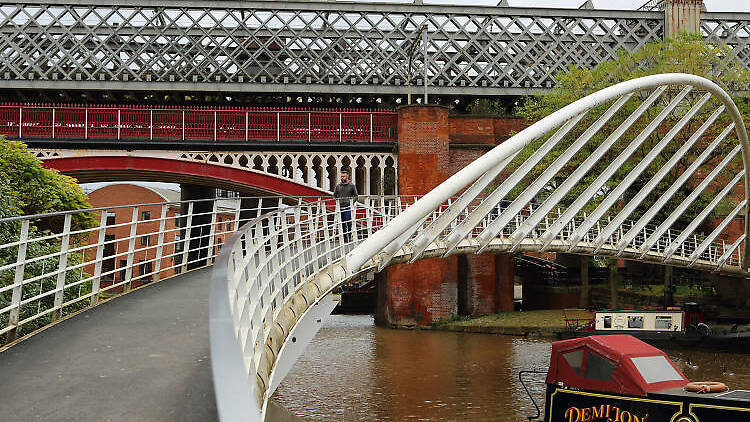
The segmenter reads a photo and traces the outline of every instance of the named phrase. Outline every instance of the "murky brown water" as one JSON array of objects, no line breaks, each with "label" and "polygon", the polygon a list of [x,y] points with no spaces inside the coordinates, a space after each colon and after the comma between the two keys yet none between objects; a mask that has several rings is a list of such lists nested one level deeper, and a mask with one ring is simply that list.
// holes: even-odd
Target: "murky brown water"
[{"label": "murky brown water", "polygon": [[[275,397],[281,405],[300,416],[329,421],[523,421],[536,412],[517,379],[519,369],[547,368],[551,346],[545,341],[493,335],[387,329],[375,327],[371,316],[332,315],[277,391]],[[750,389],[750,354],[728,354],[677,351],[668,353],[690,379],[723,381],[735,389]],[[544,388],[543,377],[529,384],[535,396],[543,401]]]}]

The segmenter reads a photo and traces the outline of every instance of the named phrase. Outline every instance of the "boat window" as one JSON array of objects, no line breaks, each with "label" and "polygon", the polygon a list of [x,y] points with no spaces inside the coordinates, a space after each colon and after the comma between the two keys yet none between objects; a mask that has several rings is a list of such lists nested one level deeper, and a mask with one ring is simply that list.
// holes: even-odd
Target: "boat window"
[{"label": "boat window", "polygon": [[577,375],[580,375],[583,357],[583,348],[578,350],[573,351],[563,354],[564,358]]},{"label": "boat window", "polygon": [[643,316],[628,316],[628,328],[643,328],[644,325]]},{"label": "boat window", "polygon": [[650,384],[664,381],[683,380],[683,378],[680,374],[669,362],[664,356],[649,356],[647,357],[641,357],[631,358],[631,360],[645,381],[645,382]]},{"label": "boat window", "polygon": [[655,323],[655,329],[670,330],[672,326],[672,317],[670,316],[656,316]]},{"label": "boat window", "polygon": [[589,379],[605,381],[611,381],[615,366],[613,363],[595,353],[589,351],[587,356],[585,369],[584,372],[584,377]]},{"label": "boat window", "polygon": [[606,328],[612,328],[612,316],[608,315],[603,317],[603,327]]}]

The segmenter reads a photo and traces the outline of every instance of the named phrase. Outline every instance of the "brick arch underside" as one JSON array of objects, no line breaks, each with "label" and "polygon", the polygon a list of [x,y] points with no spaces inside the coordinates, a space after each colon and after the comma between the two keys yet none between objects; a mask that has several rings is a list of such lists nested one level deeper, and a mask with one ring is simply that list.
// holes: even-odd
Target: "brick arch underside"
[{"label": "brick arch underside", "polygon": [[81,183],[120,181],[146,181],[195,184],[235,191],[248,195],[317,196],[330,196],[329,192],[308,186],[283,178],[261,173],[204,163],[187,162],[169,159],[146,157],[105,157],[82,157],[51,159],[43,162],[44,167],[56,169],[62,173],[75,178]]}]

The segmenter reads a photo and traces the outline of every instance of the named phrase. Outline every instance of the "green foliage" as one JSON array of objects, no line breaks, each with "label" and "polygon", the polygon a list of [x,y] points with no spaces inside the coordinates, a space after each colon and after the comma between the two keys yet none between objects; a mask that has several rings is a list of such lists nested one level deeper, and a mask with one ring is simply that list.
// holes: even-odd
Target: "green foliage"
[{"label": "green foliage", "polygon": [[[24,215],[40,214],[60,211],[85,209],[90,207],[86,197],[75,179],[61,174],[55,170],[44,168],[39,160],[29,153],[26,147],[22,142],[0,139],[0,175],[6,180],[10,195],[17,211]],[[96,227],[97,221],[91,213],[79,213],[74,216],[73,225],[74,229],[80,229]],[[60,221],[54,220],[41,229],[51,229]]]},{"label": "green foliage", "polygon": [[[632,53],[620,51],[616,59],[603,62],[593,69],[583,69],[572,67],[556,76],[557,86],[549,93],[528,98],[516,112],[523,118],[536,121],[587,95],[620,82],[652,74],[680,72],[699,75],[712,80],[727,91],[732,92],[750,87],[750,74],[733,54],[730,46],[705,43],[700,36],[684,34],[675,39],[650,43]],[[695,88],[664,120],[630,157],[619,171],[597,191],[593,200],[586,204],[584,211],[592,211],[688,111],[697,103],[704,93]],[[578,183],[561,205],[569,204],[582,193],[625,148],[682,90],[670,88],[641,116]],[[712,98],[654,160],[618,200],[612,211],[617,211],[632,198],[673,155],[721,104]],[[554,177],[538,196],[537,200],[542,200],[568,177],[648,96],[651,92],[637,92]],[[555,161],[614,101],[589,111],[580,123],[527,175],[521,185],[526,186]],[[664,192],[695,159],[719,135],[719,129],[730,123],[726,111],[705,135],[699,139],[684,158],[680,160],[660,183],[655,192]],[[712,154],[696,178],[691,178],[678,192],[656,218],[661,219],[683,200],[721,159],[738,143],[733,131]],[[711,200],[717,191],[712,184],[676,223],[676,227],[685,226]],[[717,177],[717,182],[727,183],[743,167],[739,156]],[[515,165],[529,158],[546,139],[539,139],[519,154],[514,161]],[[742,195],[740,185],[734,198],[728,198],[720,204],[718,212],[728,212]],[[630,217],[638,218],[659,196],[651,194]],[[744,98],[734,98],[745,118],[750,117],[750,104]],[[520,193],[520,188],[511,193],[511,197]]]},{"label": "green foliage", "polygon": [[566,71],[556,74],[556,87],[548,94],[528,98],[517,111],[522,116],[531,120],[537,120],[589,94],[620,82],[649,75],[665,73],[688,73],[705,77],[715,82],[729,92],[746,89],[750,81],[750,76],[741,63],[733,54],[730,46],[706,43],[699,34],[683,34],[677,38],[665,41],[654,41],[631,53],[619,49],[617,59],[605,61],[592,69],[582,69],[572,66]]},{"label": "green foliage", "polygon": [[[2,139],[0,146],[0,219],[24,215],[86,208],[90,207],[83,192],[73,179],[42,167],[40,162],[30,154],[22,143]],[[27,244],[21,300],[28,300],[19,309],[19,321],[53,309],[58,276],[55,272],[59,265],[59,254],[62,244],[62,237],[54,237],[46,240],[32,241]],[[62,299],[64,304],[91,292],[91,281],[83,281],[87,276],[80,267],[64,272],[65,286]],[[35,239],[61,232],[63,218],[43,218],[32,222],[29,227],[28,239]],[[20,240],[21,221],[0,221],[0,246]],[[55,313],[50,312],[23,325],[16,334],[21,336],[52,322]],[[97,222],[92,213],[75,213],[72,221],[74,230],[96,227]],[[18,255],[18,246],[0,248],[0,267],[16,264]],[[14,285],[16,273],[16,266],[0,272],[0,288]],[[0,292],[0,309],[7,308],[11,303],[14,288]],[[82,253],[68,252],[67,257],[68,268],[83,262]],[[62,311],[63,315],[88,306],[86,300],[68,304]],[[74,248],[86,240],[82,236],[70,238],[69,248]],[[0,329],[8,325],[9,313],[0,314]],[[35,260],[41,256],[54,256]],[[45,297],[36,297],[46,293]]]},{"label": "green foliage", "polygon": [[466,111],[472,114],[498,116],[508,116],[512,115],[511,109],[513,109],[501,100],[486,98],[478,98],[468,105]]}]

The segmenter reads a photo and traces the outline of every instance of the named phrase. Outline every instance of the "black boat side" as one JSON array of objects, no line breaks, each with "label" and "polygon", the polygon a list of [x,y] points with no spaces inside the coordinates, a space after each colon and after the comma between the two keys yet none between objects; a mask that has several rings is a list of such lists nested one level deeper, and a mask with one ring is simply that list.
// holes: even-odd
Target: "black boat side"
[{"label": "black boat side", "polygon": [[[680,388],[667,390],[657,393],[648,393],[645,397],[630,395],[581,390],[554,385],[547,385],[544,422],[747,422],[750,418],[750,401],[734,399],[724,393],[713,393],[703,394],[687,392]],[[749,399],[750,392],[746,392]]]}]

